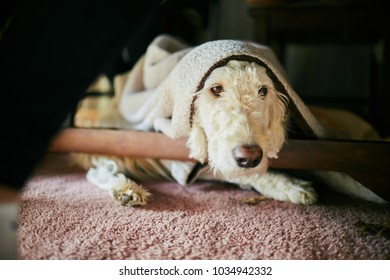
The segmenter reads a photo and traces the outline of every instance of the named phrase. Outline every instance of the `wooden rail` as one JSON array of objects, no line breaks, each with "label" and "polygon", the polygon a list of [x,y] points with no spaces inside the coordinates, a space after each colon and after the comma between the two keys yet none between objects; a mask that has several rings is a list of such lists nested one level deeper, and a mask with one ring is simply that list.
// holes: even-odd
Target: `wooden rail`
[{"label": "wooden rail", "polygon": [[[279,158],[271,161],[271,167],[277,168],[294,169],[326,170],[344,172],[357,180],[383,198],[390,201],[390,142],[344,141],[310,140],[296,140],[290,139],[284,146],[279,154]],[[77,152],[118,155],[139,158],[154,158],[178,160],[189,160],[188,155],[189,151],[185,144],[186,139],[173,140],[160,133],[150,132],[98,129],[66,128],[59,132],[50,145],[49,152]]]}]

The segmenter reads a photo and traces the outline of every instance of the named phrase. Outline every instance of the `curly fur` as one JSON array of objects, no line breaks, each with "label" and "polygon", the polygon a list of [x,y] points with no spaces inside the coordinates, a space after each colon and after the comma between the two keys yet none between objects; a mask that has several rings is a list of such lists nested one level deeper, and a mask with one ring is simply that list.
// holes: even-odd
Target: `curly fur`
[{"label": "curly fur", "polygon": [[[259,166],[249,171],[251,173],[257,172],[264,173],[268,166],[268,158],[276,158],[279,151],[285,140],[284,122],[286,100],[282,94],[276,91],[271,80],[266,74],[265,69],[254,63],[231,61],[227,66],[215,69],[206,81],[205,86],[198,94],[195,105],[196,111],[192,129],[190,133],[188,144],[191,152],[190,156],[203,162],[207,157],[214,171],[222,173],[225,177],[238,176],[247,174],[248,170],[238,167],[231,155],[231,150],[237,146],[258,144],[263,151],[263,158]],[[223,91],[217,98],[209,89],[216,85],[223,86]],[[258,95],[258,90],[264,86],[268,89],[267,95],[263,97]]]}]

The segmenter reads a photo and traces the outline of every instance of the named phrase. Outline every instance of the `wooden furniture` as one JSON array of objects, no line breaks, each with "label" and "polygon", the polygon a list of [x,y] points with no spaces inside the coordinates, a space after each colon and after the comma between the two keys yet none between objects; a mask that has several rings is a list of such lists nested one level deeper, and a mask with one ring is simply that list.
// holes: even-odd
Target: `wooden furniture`
[{"label": "wooden furniture", "polygon": [[[275,168],[325,170],[344,172],[357,180],[386,200],[390,201],[390,144],[386,142],[344,141],[302,140],[291,140],[285,144],[279,155],[279,159],[271,160],[271,167]],[[160,133],[101,129],[67,128],[61,131],[53,140],[49,148],[51,152],[80,152],[100,154],[107,154],[140,158],[157,158],[179,160],[191,160],[188,156],[188,150],[185,144],[186,139],[173,140]]]}]

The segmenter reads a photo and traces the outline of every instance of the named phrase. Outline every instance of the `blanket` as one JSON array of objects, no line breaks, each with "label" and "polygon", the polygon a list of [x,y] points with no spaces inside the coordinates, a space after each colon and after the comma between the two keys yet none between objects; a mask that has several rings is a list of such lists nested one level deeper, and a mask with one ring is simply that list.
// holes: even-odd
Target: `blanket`
[{"label": "blanket", "polygon": [[307,137],[326,137],[330,135],[308,109],[287,81],[286,74],[272,50],[266,46],[250,42],[234,40],[220,40],[208,42],[193,48],[186,48],[176,39],[168,35],[160,35],[149,46],[145,55],[125,78],[119,78],[116,82],[116,89],[120,113],[129,122],[135,124],[141,129],[152,129],[155,120],[161,118],[170,118],[170,125],[163,132],[173,138],[187,137],[190,129],[194,101],[199,91],[203,88],[205,80],[215,68],[223,66],[232,60],[255,62],[265,67],[268,74],[274,82],[278,90],[289,98],[290,113],[297,124]]}]

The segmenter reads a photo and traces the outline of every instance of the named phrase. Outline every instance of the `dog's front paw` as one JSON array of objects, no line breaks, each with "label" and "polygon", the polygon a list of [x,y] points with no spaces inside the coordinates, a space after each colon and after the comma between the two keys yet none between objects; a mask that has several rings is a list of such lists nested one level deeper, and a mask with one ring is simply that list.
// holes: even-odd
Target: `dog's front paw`
[{"label": "dog's front paw", "polygon": [[312,187],[310,182],[297,179],[293,179],[287,187],[286,193],[287,199],[293,203],[297,204],[310,205],[316,203],[318,198],[317,194],[313,187]]},{"label": "dog's front paw", "polygon": [[294,178],[283,174],[268,172],[264,174],[256,174],[252,176],[241,178],[238,181],[242,187],[249,186],[255,190],[259,192],[265,196],[276,200],[283,201],[287,201],[296,204],[310,205],[316,203],[317,199],[317,194],[310,182]]},{"label": "dog's front paw", "polygon": [[123,205],[136,206],[142,206],[146,204],[151,195],[150,193],[139,185],[132,181],[128,179],[122,174],[118,174],[112,182],[111,194],[115,201],[116,201]]}]

